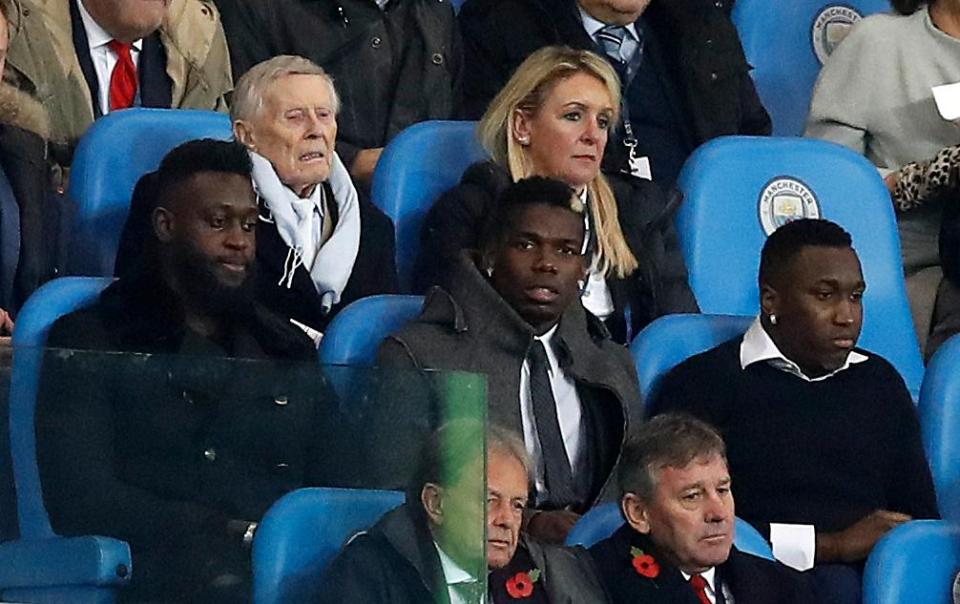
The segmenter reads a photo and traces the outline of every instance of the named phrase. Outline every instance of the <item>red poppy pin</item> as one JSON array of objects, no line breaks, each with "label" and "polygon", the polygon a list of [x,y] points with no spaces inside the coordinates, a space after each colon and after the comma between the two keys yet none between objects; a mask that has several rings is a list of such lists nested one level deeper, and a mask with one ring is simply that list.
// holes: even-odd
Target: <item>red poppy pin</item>
[{"label": "red poppy pin", "polygon": [[518,599],[529,598],[533,593],[534,589],[534,585],[539,579],[541,571],[535,568],[528,572],[519,572],[506,581],[506,591],[511,598]]},{"label": "red poppy pin", "polygon": [[640,549],[635,547],[631,547],[630,553],[632,557],[632,566],[638,574],[651,579],[656,578],[660,572],[660,567],[654,557],[645,553]]}]

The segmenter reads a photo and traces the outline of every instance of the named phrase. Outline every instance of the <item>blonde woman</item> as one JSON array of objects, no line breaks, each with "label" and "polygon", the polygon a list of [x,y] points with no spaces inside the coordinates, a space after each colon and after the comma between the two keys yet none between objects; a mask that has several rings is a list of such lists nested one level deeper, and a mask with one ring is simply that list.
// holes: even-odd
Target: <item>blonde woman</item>
[{"label": "blonde woman", "polygon": [[604,321],[615,340],[625,344],[654,317],[673,312],[698,312],[698,308],[688,285],[686,271],[664,195],[653,182],[624,175],[606,176],[599,171],[610,129],[617,122],[621,88],[616,74],[607,61],[589,51],[553,46],[540,49],[525,60],[490,105],[479,125],[479,137],[493,160],[475,164],[465,174],[460,184],[443,196],[431,210],[424,223],[417,275],[419,288],[446,284],[447,276],[461,250],[477,248],[482,225],[500,192],[512,182],[530,176],[549,176],[571,185],[587,206],[589,273],[582,286],[581,299],[586,309]]}]

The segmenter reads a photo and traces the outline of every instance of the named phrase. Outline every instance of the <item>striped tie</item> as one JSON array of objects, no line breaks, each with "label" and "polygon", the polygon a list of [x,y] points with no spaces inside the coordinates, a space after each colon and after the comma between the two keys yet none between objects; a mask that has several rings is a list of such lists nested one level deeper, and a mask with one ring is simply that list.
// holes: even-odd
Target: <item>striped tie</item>
[{"label": "striped tie", "polygon": [[606,55],[615,61],[621,63],[625,62],[621,49],[624,39],[628,34],[626,27],[621,25],[606,25],[595,34],[597,42]]}]

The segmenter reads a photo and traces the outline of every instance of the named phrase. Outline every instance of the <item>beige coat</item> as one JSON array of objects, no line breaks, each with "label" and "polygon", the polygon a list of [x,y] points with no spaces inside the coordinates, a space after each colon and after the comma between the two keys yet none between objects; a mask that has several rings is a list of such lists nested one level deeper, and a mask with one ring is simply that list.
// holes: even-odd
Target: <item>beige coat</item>
[{"label": "beige coat", "polygon": [[[50,117],[50,140],[73,147],[94,118],[91,96],[73,46],[68,0],[2,0],[8,8],[11,36],[4,78],[34,96],[46,107]],[[224,95],[233,89],[228,51],[218,11],[210,0],[172,0],[159,32],[167,57],[167,73],[173,83],[172,107],[181,108],[226,110]]]}]

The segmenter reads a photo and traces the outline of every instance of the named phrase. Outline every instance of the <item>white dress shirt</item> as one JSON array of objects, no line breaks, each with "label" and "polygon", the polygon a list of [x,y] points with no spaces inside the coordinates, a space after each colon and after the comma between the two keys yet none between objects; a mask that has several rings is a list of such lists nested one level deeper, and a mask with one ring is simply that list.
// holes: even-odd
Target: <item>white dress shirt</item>
[{"label": "white dress shirt", "polygon": [[[624,38],[620,48],[621,60],[627,63],[639,46],[639,36],[634,23],[630,23],[625,26],[628,35]],[[597,42],[596,35],[599,30],[608,25],[594,18],[581,7],[578,2],[578,8],[584,28],[590,36],[593,41]]]},{"label": "white dress shirt", "polygon": [[[713,567],[700,574],[707,583],[705,590],[707,597],[712,604],[716,604],[716,568]],[[734,598],[727,584],[723,583],[721,586],[726,604],[734,604]],[[692,575],[681,570],[681,574],[688,583]]]},{"label": "white dress shirt", "polygon": [[[82,0],[77,3],[83,26],[85,30],[92,62],[96,73],[99,91],[98,99],[102,115],[109,114],[109,93],[111,76],[118,59],[117,54],[107,46],[114,38],[97,23],[85,8]],[[143,39],[132,42],[131,56],[135,67],[139,66],[139,57],[142,49]],[[136,96],[139,100],[139,86]]]},{"label": "white dress shirt", "polygon": [[456,589],[455,586],[465,584],[474,584],[479,582],[478,578],[473,576],[461,567],[440,548],[438,544],[434,542],[434,546],[439,556],[441,568],[447,588],[450,604],[479,604],[476,602],[467,602]]},{"label": "white dress shirt", "polygon": [[[850,351],[842,366],[830,373],[814,378],[805,375],[799,366],[782,353],[765,330],[758,316],[751,325],[743,337],[739,353],[742,370],[755,363],[763,362],[808,382],[817,382],[826,380],[856,364],[866,361],[869,357],[856,351]],[[770,538],[774,555],[779,561],[800,571],[809,570],[814,564],[816,543],[814,526],[801,524],[770,523]]]},{"label": "white dress shirt", "polygon": [[[584,438],[584,427],[582,423],[582,408],[574,380],[563,372],[559,366],[552,342],[558,326],[555,326],[545,334],[534,339],[543,342],[547,354],[549,379],[557,409],[557,416],[568,459],[574,474],[579,462]],[[524,360],[521,368],[520,383],[520,407],[524,441],[535,468],[534,484],[538,499],[546,494],[545,469],[536,424],[530,387],[530,369],[528,360]]]}]

